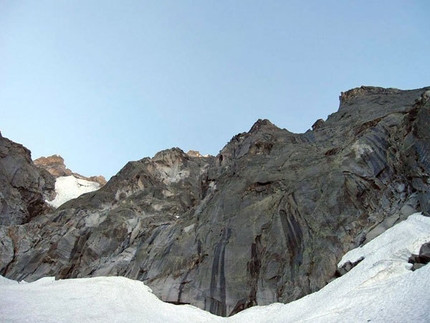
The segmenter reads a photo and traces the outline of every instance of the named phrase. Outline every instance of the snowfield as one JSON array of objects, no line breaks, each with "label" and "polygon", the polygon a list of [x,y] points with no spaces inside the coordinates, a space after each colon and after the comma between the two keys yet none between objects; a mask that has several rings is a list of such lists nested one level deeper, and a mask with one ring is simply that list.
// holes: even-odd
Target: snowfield
[{"label": "snowfield", "polygon": [[100,188],[100,184],[82,179],[77,178],[72,175],[68,176],[62,176],[57,178],[55,184],[55,189],[56,195],[55,199],[51,201],[47,201],[47,203],[56,208],[68,201],[77,197],[85,193],[91,192],[96,190]]},{"label": "snowfield", "polygon": [[340,265],[348,261],[354,262],[364,256],[361,262],[345,275],[335,280],[319,291],[289,304],[274,304],[267,306],[256,306],[229,318],[218,317],[188,305],[177,306],[162,302],[154,296],[149,288],[140,282],[121,277],[102,277],[83,279],[54,280],[53,278],[44,278],[33,283],[17,282],[0,277],[0,322],[136,322],[157,323],[180,322],[224,322],[231,323],[254,322],[398,322],[430,322],[430,265],[411,272],[408,260],[411,253],[417,254],[421,245],[430,240],[430,218],[415,213],[405,221],[398,224],[362,247],[348,252],[341,261]]}]

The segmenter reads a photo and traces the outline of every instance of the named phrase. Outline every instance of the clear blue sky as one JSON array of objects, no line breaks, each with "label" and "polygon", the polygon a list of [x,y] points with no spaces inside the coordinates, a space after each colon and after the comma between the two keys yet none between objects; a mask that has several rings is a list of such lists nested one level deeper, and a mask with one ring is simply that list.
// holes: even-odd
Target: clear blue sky
[{"label": "clear blue sky", "polygon": [[69,168],[84,175],[103,175],[109,178],[122,168],[127,161],[154,155],[157,151],[173,147],[216,155],[235,134],[249,130],[257,118],[267,118],[280,127],[295,132],[305,132],[317,119],[326,117],[337,110],[339,92],[363,85],[370,85],[408,89],[430,85],[430,18],[430,0],[383,1],[289,1],[228,1],[182,0],[132,1],[0,0],[0,130],[4,136],[23,144],[32,151],[33,158],[55,154],[63,156]]}]

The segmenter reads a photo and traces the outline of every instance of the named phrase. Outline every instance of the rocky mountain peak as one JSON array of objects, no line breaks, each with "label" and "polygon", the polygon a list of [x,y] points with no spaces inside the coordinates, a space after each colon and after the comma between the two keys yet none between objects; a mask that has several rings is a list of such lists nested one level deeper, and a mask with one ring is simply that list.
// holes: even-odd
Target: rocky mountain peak
[{"label": "rocky mountain peak", "polygon": [[200,155],[202,154],[198,151],[194,150],[189,150],[186,154],[191,157],[197,157],[199,158],[208,157],[208,155],[204,156],[205,155]]},{"label": "rocky mountain peak", "polygon": [[56,177],[64,176],[68,176],[72,175],[72,171],[65,166],[64,159],[59,155],[53,155],[51,156],[45,157],[41,157],[37,159],[33,160],[35,165],[45,169],[46,170],[51,174]]},{"label": "rocky mountain peak", "polygon": [[[285,129],[281,129],[268,120],[266,119],[258,119],[248,132],[240,133],[234,136],[226,146],[222,149],[217,157],[221,166],[226,166],[237,159],[244,158],[252,158],[252,156],[258,155],[269,156],[274,146],[279,144],[280,145],[288,141],[292,142],[301,136],[292,133]],[[230,170],[234,168],[229,167]]]},{"label": "rocky mountain peak", "polygon": [[52,175],[55,179],[55,192],[46,198],[47,203],[52,207],[56,208],[68,201],[81,195],[98,189],[106,184],[106,179],[102,176],[96,176],[86,177],[72,171],[65,166],[64,158],[59,155],[53,155],[46,157],[41,157],[35,160],[34,163],[39,169]]},{"label": "rocky mountain peak", "polygon": [[73,175],[76,178],[98,183],[101,186],[105,185],[107,182],[105,178],[102,175],[87,177],[71,171],[70,169],[66,167],[65,163],[64,158],[59,155],[51,155],[53,156],[43,157],[43,156],[34,160],[34,164],[39,167],[47,171],[56,178],[64,176],[69,176]]},{"label": "rocky mountain peak", "polygon": [[267,119],[258,119],[251,128],[249,132],[250,133],[255,133],[261,131],[267,131],[277,130],[281,129],[279,128],[272,123],[272,122]]},{"label": "rocky mountain peak", "polygon": [[353,98],[374,95],[386,95],[395,93],[399,93],[400,91],[399,89],[391,88],[386,88],[370,86],[363,86],[355,88],[354,88],[344,92],[341,92],[341,94],[339,98],[340,100],[340,105],[342,105],[346,103]]},{"label": "rocky mountain peak", "polygon": [[429,89],[428,87],[414,90],[401,90],[394,88],[387,88],[368,86],[362,86],[341,93],[340,98],[340,105],[339,112],[346,109],[351,106],[362,105],[362,103],[372,101],[382,106],[390,107],[394,105],[412,106],[415,103],[421,100],[421,99]]},{"label": "rocky mountain peak", "polygon": [[164,162],[168,164],[172,164],[175,160],[181,159],[179,160],[187,159],[190,157],[181,149],[177,147],[174,147],[174,148],[163,150],[159,152],[156,153],[152,159],[155,162]]},{"label": "rocky mountain peak", "polygon": [[54,275],[58,278],[118,275],[144,281],[161,300],[177,304],[192,304],[221,316],[232,315],[248,307],[295,300],[320,289],[336,277],[337,264],[345,252],[362,244],[416,212],[430,213],[430,132],[430,102],[426,93],[430,88],[405,91],[372,87],[361,87],[341,94],[341,108],[324,120],[319,121],[305,134],[295,134],[275,126],[269,120],[258,120],[251,130],[234,136],[216,157],[203,158],[190,156],[178,148],[164,150],[153,157],[127,163],[102,189],[81,196],[42,217],[35,218],[24,226],[0,227],[0,273],[10,278],[31,280]]}]

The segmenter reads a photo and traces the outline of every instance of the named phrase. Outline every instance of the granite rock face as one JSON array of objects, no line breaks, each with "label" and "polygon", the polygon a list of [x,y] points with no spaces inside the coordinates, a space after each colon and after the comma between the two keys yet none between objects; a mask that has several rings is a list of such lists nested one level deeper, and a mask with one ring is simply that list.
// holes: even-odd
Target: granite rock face
[{"label": "granite rock face", "polygon": [[186,154],[178,148],[163,151],[152,157],[129,163],[101,189],[67,202],[54,212],[40,215],[25,224],[0,227],[0,273],[8,278],[31,281],[41,277],[54,275],[58,278],[121,275],[144,281],[162,300],[178,304],[189,303],[223,316],[231,315],[251,306],[291,301],[321,288],[336,276],[337,263],[345,252],[371,239],[399,221],[418,211],[430,214],[430,130],[430,88],[406,91],[369,87],[361,87],[341,94],[339,111],[314,124],[313,129],[303,134],[295,134],[277,127],[267,120],[258,120],[248,132],[236,135],[216,156],[202,157],[194,153]]},{"label": "granite rock face", "polygon": [[50,209],[44,200],[53,197],[54,191],[55,179],[47,172],[36,167],[31,159],[31,154],[29,150],[23,146],[3,137],[0,134],[0,225],[13,225],[25,223],[29,221],[35,216]]}]

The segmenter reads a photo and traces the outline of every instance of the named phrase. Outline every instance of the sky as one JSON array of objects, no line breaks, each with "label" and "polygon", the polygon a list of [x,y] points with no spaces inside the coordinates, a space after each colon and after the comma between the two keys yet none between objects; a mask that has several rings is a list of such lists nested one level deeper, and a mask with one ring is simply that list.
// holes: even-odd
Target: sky
[{"label": "sky", "polygon": [[61,155],[70,169],[85,176],[103,175],[108,179],[115,174],[129,161],[153,156],[158,151],[174,147],[216,155],[234,135],[249,130],[257,119],[268,119],[277,126],[298,133],[306,132],[315,121],[338,110],[340,92],[363,85],[413,89],[430,85],[429,61],[430,45],[428,39],[430,2],[426,0],[337,1],[255,0],[222,1],[164,0],[153,1],[137,0],[120,1],[0,0],[0,130],[3,136],[22,144],[31,150],[33,159],[54,154]]}]

